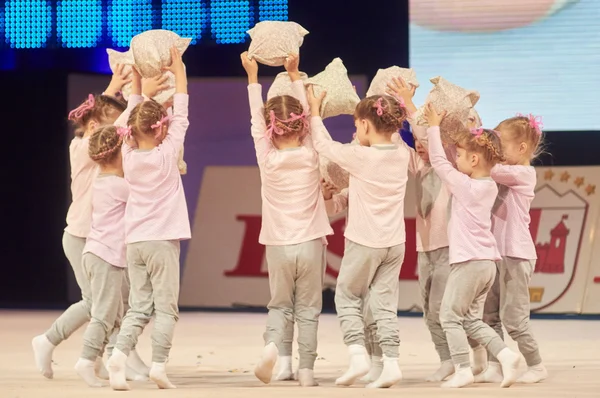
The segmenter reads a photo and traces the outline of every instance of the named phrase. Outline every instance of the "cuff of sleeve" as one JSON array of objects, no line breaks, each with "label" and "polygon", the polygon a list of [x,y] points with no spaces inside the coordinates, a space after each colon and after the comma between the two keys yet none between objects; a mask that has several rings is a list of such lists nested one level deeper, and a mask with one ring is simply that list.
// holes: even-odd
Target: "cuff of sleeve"
[{"label": "cuff of sleeve", "polygon": [[173,97],[173,103],[174,109],[178,109],[177,108],[176,104],[183,105],[187,105],[189,102],[189,95],[184,93],[175,93]]}]

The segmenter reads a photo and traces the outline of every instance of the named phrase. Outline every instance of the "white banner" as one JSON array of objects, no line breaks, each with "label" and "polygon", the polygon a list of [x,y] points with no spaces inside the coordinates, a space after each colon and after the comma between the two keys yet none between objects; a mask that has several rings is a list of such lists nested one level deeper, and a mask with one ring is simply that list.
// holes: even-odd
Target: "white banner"
[{"label": "white banner", "polygon": [[[260,177],[257,167],[206,167],[192,231],[193,238],[190,244],[182,280],[180,306],[197,307],[266,306],[269,299],[268,278],[264,256],[264,247],[258,243],[261,221]],[[600,237],[594,233],[600,225],[599,212],[600,202],[595,191],[599,181],[600,167],[568,167],[564,168],[538,168],[538,182],[537,193],[531,209],[531,230],[538,253],[538,260],[531,284],[532,310],[545,313],[600,313]],[[400,290],[399,311],[420,310],[420,298],[417,280],[415,242],[415,196],[414,183],[410,179],[406,197],[406,213],[407,251],[400,277]],[[328,264],[325,282],[327,287],[334,287],[344,248],[343,234],[345,219],[343,215],[331,221],[336,235],[329,237]]]}]

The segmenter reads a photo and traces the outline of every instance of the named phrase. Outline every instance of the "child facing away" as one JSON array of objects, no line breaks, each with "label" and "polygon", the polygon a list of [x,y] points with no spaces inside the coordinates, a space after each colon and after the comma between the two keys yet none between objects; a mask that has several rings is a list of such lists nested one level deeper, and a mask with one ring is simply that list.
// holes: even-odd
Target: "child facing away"
[{"label": "child facing away", "polygon": [[265,344],[261,358],[255,369],[255,376],[264,383],[269,383],[285,333],[294,319],[298,327],[299,363],[298,379],[300,386],[316,386],[313,369],[316,360],[318,320],[322,307],[322,287],[325,268],[326,242],[325,236],[333,233],[326,214],[324,201],[321,192],[318,156],[314,149],[307,123],[307,108],[306,93],[298,70],[299,56],[291,53],[284,64],[291,79],[295,96],[277,96],[263,103],[261,86],[258,82],[258,66],[255,59],[250,60],[245,52],[241,56],[242,64],[248,75],[248,89],[253,139],[262,182],[262,227],[258,242],[265,245],[271,296],[264,340]]},{"label": "child facing away", "polygon": [[[67,225],[64,232],[62,244],[66,256],[73,270],[77,284],[81,290],[82,297],[80,301],[70,306],[52,325],[45,333],[34,338],[32,344],[36,365],[43,376],[49,379],[53,379],[52,358],[54,349],[78,329],[90,320],[91,302],[91,294],[82,265],[82,255],[92,223],[92,185],[99,172],[99,167],[89,156],[90,137],[96,128],[102,125],[113,123],[126,108],[125,102],[115,96],[130,80],[129,76],[123,73],[123,67],[119,66],[112,77],[111,82],[102,95],[90,95],[80,106],[69,113],[69,119],[75,127],[75,135],[69,147],[69,157],[71,169],[71,187],[72,201],[66,217]],[[98,365],[102,364],[100,357]]]},{"label": "child facing away", "polygon": [[399,336],[397,322],[397,308],[399,289],[399,275],[405,252],[404,200],[408,176],[409,150],[403,142],[399,145],[392,142],[392,135],[398,131],[406,119],[406,111],[400,102],[392,96],[372,96],[362,100],[357,106],[354,116],[359,145],[346,145],[330,140],[319,112],[325,92],[317,99],[310,88],[309,95],[312,116],[311,123],[314,144],[317,151],[349,172],[350,182],[348,193],[348,223],[345,231],[346,245],[335,293],[336,309],[344,337],[344,343],[349,347],[350,365],[348,371],[335,381],[337,385],[351,385],[359,378],[366,375],[370,369],[368,354],[366,348],[362,308],[368,295],[368,302],[377,326],[377,336],[383,352],[383,371],[377,380],[366,387],[373,388],[387,388],[400,381],[402,377],[398,362]]},{"label": "child facing away", "polygon": [[501,386],[508,387],[516,381],[520,356],[509,349],[496,332],[482,321],[480,316],[487,294],[493,283],[496,273],[496,262],[500,257],[491,228],[491,213],[498,191],[495,183],[489,175],[495,164],[504,160],[499,136],[493,131],[481,129],[463,129],[452,134],[456,147],[456,168],[448,161],[442,142],[439,126],[444,118],[429,103],[425,110],[425,116],[429,125],[428,140],[430,161],[435,171],[451,192],[451,212],[448,226],[450,271],[440,310],[440,319],[455,368],[455,375],[441,387],[458,388],[474,383],[474,377],[470,365],[468,337],[482,345],[500,361],[504,375]]},{"label": "child facing away", "polygon": [[124,223],[125,209],[129,194],[129,187],[123,176],[121,152],[122,138],[118,133],[116,126],[100,126],[90,138],[89,157],[99,165],[100,173],[93,181],[92,205],[93,209],[91,229],[83,251],[83,272],[90,290],[91,308],[91,320],[83,336],[83,350],[75,368],[77,372],[90,387],[99,387],[103,385],[95,373],[95,365],[98,358],[102,358],[104,350],[114,327],[118,327],[123,309],[122,286],[126,270],[125,247],[125,227]]},{"label": "child facing away", "polygon": [[166,372],[166,364],[172,344],[173,335],[178,315],[180,241],[191,237],[186,201],[178,165],[178,159],[189,123],[188,110],[187,78],[181,57],[176,48],[171,48],[172,64],[164,70],[169,70],[175,75],[176,87],[173,116],[169,118],[164,108],[154,100],[144,101],[141,95],[141,77],[134,68],[132,94],[126,111],[115,125],[128,127],[121,130],[124,134],[124,141],[122,150],[124,174],[130,188],[130,195],[125,209],[126,253],[131,286],[130,295],[130,307],[122,323],[115,348],[108,364],[111,387],[116,390],[129,390],[125,375],[126,360],[130,350],[136,345],[139,335],[154,316],[154,328],[152,332],[152,365],[148,376],[162,389],[175,388],[168,378]]},{"label": "child facing away", "polygon": [[[531,204],[534,198],[537,180],[535,168],[530,163],[539,154],[542,138],[541,121],[539,117],[531,115],[510,118],[501,122],[496,128],[503,145],[506,162],[496,165],[491,171],[491,176],[499,185],[499,194],[492,213],[492,228],[502,259],[497,262],[498,271],[494,285],[487,297],[483,319],[503,338],[502,324],[517,344],[526,361],[528,369],[516,382],[530,384],[539,382],[547,378],[547,371],[542,362],[538,346],[530,327],[530,307],[529,284],[534,270],[537,257],[535,246],[529,229]],[[474,381],[492,383],[502,379],[502,369],[495,357],[490,355],[487,370],[476,377]]]}]

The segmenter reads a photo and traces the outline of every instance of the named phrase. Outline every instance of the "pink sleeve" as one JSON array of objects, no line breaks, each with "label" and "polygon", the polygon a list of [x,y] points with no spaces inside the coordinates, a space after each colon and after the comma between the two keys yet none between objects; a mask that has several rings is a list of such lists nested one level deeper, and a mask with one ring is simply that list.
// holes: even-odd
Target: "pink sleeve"
[{"label": "pink sleeve", "polygon": [[189,104],[189,94],[175,93],[173,99],[173,114],[169,123],[168,133],[161,145],[161,146],[169,148],[172,150],[174,155],[178,157],[184,143],[186,133],[189,126],[188,112]]},{"label": "pink sleeve", "polygon": [[468,195],[471,179],[466,175],[455,169],[451,162],[446,158],[446,154],[442,142],[439,127],[430,127],[427,131],[428,133],[430,162],[436,173],[446,185],[452,194],[459,200],[469,197]]},{"label": "pink sleeve", "polygon": [[266,158],[267,153],[272,149],[271,141],[266,136],[267,129],[264,114],[264,105],[262,95],[262,86],[257,83],[248,85],[249,102],[251,114],[251,134],[254,141],[255,148],[257,159],[259,166],[263,164]]},{"label": "pink sleeve", "polygon": [[[309,118],[309,112],[310,114],[309,106],[306,94],[306,89],[304,83],[301,79],[293,82],[292,87],[294,97],[298,99],[301,104],[305,114],[307,115],[306,118]],[[309,130],[307,135],[303,143],[306,147],[313,148],[314,146],[311,133],[309,127],[307,127]]]},{"label": "pink sleeve", "polygon": [[499,184],[507,186],[513,189],[530,188],[535,187],[535,171],[531,172],[529,167],[517,165],[506,165],[496,164],[491,171],[491,176],[493,180]]},{"label": "pink sleeve", "polygon": [[333,195],[331,200],[325,201],[326,208],[327,214],[330,217],[342,212],[347,209],[348,205],[348,188],[344,188],[340,193]]},{"label": "pink sleeve", "polygon": [[313,116],[311,119],[311,132],[315,149],[320,155],[324,156],[344,169],[351,174],[357,174],[363,169],[362,164],[362,157],[360,152],[364,149],[359,145],[349,145],[340,143],[332,140],[320,116]]},{"label": "pink sleeve", "polygon": [[401,137],[400,133],[393,133],[391,137],[392,142],[396,144],[404,146],[409,152],[409,160],[408,169],[411,174],[415,175],[424,165],[424,163],[413,148],[408,145]]},{"label": "pink sleeve", "polygon": [[[129,98],[128,104],[126,109],[117,119],[114,123],[114,126],[119,127],[127,127],[127,123],[131,113],[134,108],[141,103],[144,102],[144,97],[137,95],[130,95]],[[122,154],[124,155],[132,150],[134,145],[127,140],[123,140]]]}]

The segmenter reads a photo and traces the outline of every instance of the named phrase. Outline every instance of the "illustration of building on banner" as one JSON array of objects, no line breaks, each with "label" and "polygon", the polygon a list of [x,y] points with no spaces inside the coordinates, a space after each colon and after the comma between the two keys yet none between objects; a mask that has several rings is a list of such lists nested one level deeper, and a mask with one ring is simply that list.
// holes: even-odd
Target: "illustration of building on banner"
[{"label": "illustration of building on banner", "polygon": [[547,183],[537,189],[535,197],[532,203],[530,214],[531,218],[530,231],[536,248],[537,260],[530,284],[531,309],[535,311],[550,306],[564,295],[569,288],[576,272],[580,249],[587,216],[588,204],[578,193],[571,189],[564,192],[557,191],[551,183]]},{"label": "illustration of building on banner", "polygon": [[536,246],[537,260],[535,268],[535,272],[560,274],[564,273],[565,265],[565,254],[567,239],[570,230],[565,225],[564,221],[568,219],[568,215],[566,214],[562,216],[560,222],[550,231],[551,241],[543,244],[537,243]]}]

